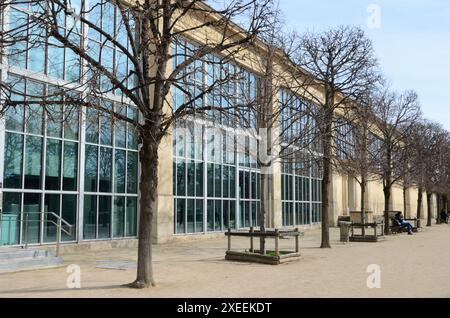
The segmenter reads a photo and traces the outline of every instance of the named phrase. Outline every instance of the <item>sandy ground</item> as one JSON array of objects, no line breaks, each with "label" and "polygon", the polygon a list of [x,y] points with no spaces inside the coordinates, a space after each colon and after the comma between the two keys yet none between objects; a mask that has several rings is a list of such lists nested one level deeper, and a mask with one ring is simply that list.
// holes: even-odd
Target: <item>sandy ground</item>
[{"label": "sandy ground", "polygon": [[[78,264],[81,269],[81,289],[67,289],[66,282],[68,275],[66,266],[61,268],[8,274],[0,274],[0,297],[173,297],[177,298],[192,297],[239,297],[274,298],[285,297],[450,297],[450,225],[441,225],[425,229],[413,236],[401,235],[392,236],[379,243],[350,243],[345,245],[338,242],[339,230],[332,229],[332,249],[328,250],[319,249],[320,234],[318,230],[307,231],[300,245],[303,258],[299,261],[278,266],[272,266],[230,262],[224,261],[226,242],[225,238],[204,241],[177,243],[155,247],[155,276],[159,286],[145,290],[131,290],[120,286],[133,280],[135,275],[135,270],[113,270],[96,268],[96,262],[100,260],[136,260],[136,249],[120,249],[62,255],[66,264]],[[381,269],[381,289],[371,289],[367,288],[367,267],[371,264],[378,264]],[[246,248],[248,243],[247,239],[238,239],[233,246]],[[292,247],[294,242],[290,240],[282,240],[282,246]]]}]

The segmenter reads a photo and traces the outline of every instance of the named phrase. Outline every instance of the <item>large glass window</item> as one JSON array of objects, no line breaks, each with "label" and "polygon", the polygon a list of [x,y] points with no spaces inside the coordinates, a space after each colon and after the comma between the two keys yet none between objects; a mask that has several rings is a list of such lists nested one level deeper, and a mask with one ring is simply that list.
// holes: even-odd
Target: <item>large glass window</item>
[{"label": "large glass window", "polygon": [[[36,210],[40,213],[51,210],[62,215],[69,222],[75,224],[78,219],[78,201],[85,203],[79,210],[83,217],[84,237],[88,239],[110,238],[114,236],[133,236],[137,234],[138,185],[139,166],[137,133],[132,124],[114,120],[107,114],[99,114],[98,110],[84,109],[83,115],[79,106],[68,104],[73,93],[64,92],[62,88],[8,74],[7,81],[13,84],[12,100],[23,101],[25,92],[29,102],[38,101],[38,96],[47,96],[53,100],[61,99],[61,103],[43,106],[37,103],[30,103],[25,106],[8,107],[5,111],[5,145],[3,186],[6,191],[17,191],[19,205],[23,205],[22,211]],[[18,41],[8,48],[12,54],[8,61],[9,65],[50,76],[64,82],[79,82],[81,73],[80,58],[69,49],[64,47],[54,38],[48,36],[45,29],[34,29],[30,11],[37,9],[26,4],[16,4],[9,12],[8,22],[10,27],[20,26],[15,36],[24,38],[30,33],[42,35],[39,45],[36,36],[29,38],[29,43]],[[98,33],[86,28],[89,39],[88,52],[97,55],[108,71],[117,74],[127,86],[134,84],[134,78],[126,78],[132,68],[127,58]],[[94,9],[85,8],[88,20],[95,20],[95,24],[109,27],[111,35],[118,38],[124,46],[128,45],[125,28],[119,29],[120,13],[113,4],[90,1],[90,6],[99,5]],[[42,243],[55,240],[55,230],[46,219],[50,216],[47,215],[29,227],[30,242]],[[62,31],[74,45],[78,45],[84,40],[81,36],[81,24],[62,12],[59,21]],[[104,100],[99,100],[103,107],[117,111],[138,122],[138,113],[135,107]],[[84,189],[79,189],[79,164],[84,164]],[[81,131],[81,117],[85,128],[85,150],[80,147]],[[112,88],[110,81],[104,76],[100,77],[100,88]],[[24,233],[19,226],[17,239],[10,240],[18,244],[24,241]],[[72,0],[72,4],[77,11],[81,6],[81,0]],[[12,193],[4,196],[6,204],[13,197]],[[63,235],[63,239],[67,241],[75,238]],[[117,94],[117,90],[110,90],[110,94]],[[82,153],[84,161],[80,163]],[[122,229],[116,226],[122,223]],[[26,193],[31,190],[36,193]]]},{"label": "large glass window", "polygon": [[128,237],[133,237],[137,236],[137,223],[138,225],[137,218],[137,198],[135,197],[128,197],[126,203],[127,201],[126,210],[126,229],[125,235]]},{"label": "large glass window", "polygon": [[56,217],[50,213],[54,213],[60,215],[60,194],[46,194],[44,200],[44,221],[43,228],[44,242],[56,242],[57,238],[56,235],[57,231],[57,227],[56,225],[58,221]]},{"label": "large glass window", "polygon": [[127,154],[127,192],[131,194],[135,194],[137,193],[138,173],[139,164],[138,159],[138,153],[133,151],[128,151]]},{"label": "large glass window", "polygon": [[5,135],[5,151],[4,174],[4,186],[7,188],[22,188],[22,171],[23,149],[23,136],[16,134],[7,132]]},{"label": "large glass window", "polygon": [[99,239],[110,238],[111,236],[111,210],[112,212],[111,205],[111,197],[109,196],[99,196],[98,222],[98,237]]},{"label": "large glass window", "polygon": [[314,173],[317,169],[311,168],[315,164],[313,160],[309,160],[306,162],[301,162],[303,161],[283,163],[282,180],[282,217],[284,226],[307,225],[313,223],[317,223],[321,222],[321,186],[322,182],[320,172]]},{"label": "large glass window", "polygon": [[99,185],[99,191],[102,192],[111,192],[112,190],[112,150],[113,149],[109,148],[100,147],[100,162]]},{"label": "large glass window", "polygon": [[114,221],[113,225],[114,235],[115,238],[119,238],[124,237],[125,207],[125,197],[115,197],[114,202]]},{"label": "large glass window", "polygon": [[[28,222],[24,222],[24,226],[22,232],[22,242],[26,243],[27,242],[31,244],[40,242],[40,232],[41,226],[40,227],[41,214],[41,194],[37,193],[24,193],[23,205],[24,219],[28,219]],[[25,225],[28,224],[28,226]]]},{"label": "large glass window", "polygon": [[84,239],[96,239],[97,233],[97,196],[89,195],[85,195],[84,198],[83,223],[84,221],[83,228],[83,233]]},{"label": "large glass window", "polygon": [[[258,220],[260,192],[259,169],[255,158],[251,157],[251,153],[255,154],[257,146],[256,139],[249,136],[243,137],[243,147],[239,147],[236,136],[237,130],[233,129],[235,122],[214,108],[236,105],[243,109],[245,104],[255,100],[257,87],[257,78],[252,74],[212,56],[208,56],[204,62],[194,63],[191,67],[191,81],[185,83],[184,89],[195,95],[207,86],[221,79],[229,78],[228,82],[213,89],[204,97],[197,100],[193,103],[199,107],[205,103],[213,108],[206,116],[207,121],[192,117],[177,121],[175,125],[173,152],[174,161],[173,168],[173,188],[175,199],[175,215],[176,225],[174,230],[176,234],[223,231],[230,227],[235,228],[256,225]],[[194,46],[183,39],[176,39],[173,48],[175,52],[174,67],[183,62],[186,55],[191,53]],[[175,110],[188,102],[191,97],[180,89],[174,89]],[[255,123],[255,119],[249,112],[239,117],[245,117],[246,125]],[[240,98],[235,97],[240,93]],[[241,213],[241,217],[236,216]]]},{"label": "large glass window", "polygon": [[42,138],[40,137],[26,136],[26,145],[25,176],[25,188],[30,189],[41,189],[41,184],[42,176],[41,171],[42,167],[41,163],[42,159]]},{"label": "large glass window", "polygon": [[77,223],[77,195],[67,194],[62,194],[62,213],[59,215],[70,224],[73,226],[70,229],[66,224],[62,224],[63,229],[72,234],[71,235],[67,234],[64,230],[61,234],[63,241],[73,241],[76,239]]},{"label": "large glass window", "polygon": [[97,164],[98,157],[98,147],[91,145],[86,145],[85,156],[85,191],[92,192],[97,192],[97,183],[98,163]]},{"label": "large glass window", "polygon": [[[128,131],[131,127],[117,120],[112,120],[109,114],[87,109],[87,116],[86,129],[85,168],[85,190],[91,194],[97,193],[98,201],[98,208],[94,204],[93,198],[90,199],[84,213],[88,213],[88,225],[85,221],[84,227],[96,227],[96,232],[91,230],[84,235],[85,239],[99,239],[129,237],[137,236],[137,203],[139,162],[137,148],[129,149],[127,145],[135,146],[134,142],[127,143]],[[99,100],[102,107],[114,110],[125,115],[130,106]],[[97,215],[94,221],[94,209],[98,209]]]},{"label": "large glass window", "polygon": [[59,140],[47,139],[46,163],[46,167],[45,188],[48,190],[60,190],[61,170],[61,141]]},{"label": "large glass window", "polygon": [[15,193],[3,192],[3,199],[2,224],[0,241],[0,245],[14,245],[19,244],[20,236],[21,214],[21,207],[22,195],[19,193]]},{"label": "large glass window", "polygon": [[115,192],[118,193],[125,193],[125,178],[126,172],[125,168],[126,156],[126,151],[122,150],[116,150],[115,157]]},{"label": "large glass window", "polygon": [[78,143],[65,141],[64,144],[64,158],[63,181],[63,191],[76,191],[77,187],[78,177],[77,179],[78,173]]}]

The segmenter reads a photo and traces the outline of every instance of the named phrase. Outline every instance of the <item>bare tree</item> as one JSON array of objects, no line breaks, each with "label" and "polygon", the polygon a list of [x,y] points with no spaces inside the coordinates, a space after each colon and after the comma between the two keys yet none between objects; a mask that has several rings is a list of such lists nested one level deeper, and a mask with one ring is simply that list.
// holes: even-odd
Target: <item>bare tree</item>
[{"label": "bare tree", "polygon": [[334,163],[335,153],[333,149],[336,133],[336,113],[357,101],[378,82],[377,61],[374,56],[372,44],[361,29],[354,27],[342,26],[334,29],[329,29],[322,33],[307,33],[302,36],[300,45],[293,61],[305,71],[299,71],[295,78],[299,87],[308,87],[307,98],[311,100],[316,107],[312,108],[310,112],[318,128],[316,143],[320,143],[322,154],[323,179],[322,184],[322,248],[330,248],[329,229],[329,190]]},{"label": "bare tree", "polygon": [[[349,107],[345,113],[345,119],[342,119],[342,124],[337,127],[336,155],[336,160],[338,164],[337,169],[342,172],[354,178],[360,186],[361,199],[360,203],[361,209],[361,223],[365,225],[366,221],[365,217],[366,211],[366,193],[368,182],[378,179],[377,171],[380,164],[380,139],[376,135],[376,125],[377,121],[373,112],[373,99],[370,93],[365,98],[361,98],[360,102],[353,107]],[[362,235],[366,235],[364,226],[362,229]]]},{"label": "bare tree", "polygon": [[427,225],[428,227],[432,226],[432,217],[433,213],[431,205],[431,199],[434,192],[437,198],[437,223],[440,224],[440,213],[443,208],[444,210],[445,193],[447,192],[448,176],[448,172],[446,163],[448,156],[449,134],[438,123],[429,122],[425,124],[428,131],[424,139],[425,143],[421,145],[423,148],[422,153],[424,154],[423,163],[425,170],[423,173],[424,177],[424,187],[427,193]]},{"label": "bare tree", "polygon": [[[20,62],[24,53],[35,49],[46,50],[56,58],[63,49],[70,58],[74,71],[61,82],[59,93],[24,94],[11,82],[1,84],[6,91],[2,96],[1,106],[4,110],[22,106],[43,108],[46,112],[50,105],[63,103],[96,110],[116,121],[123,121],[135,127],[140,145],[139,158],[141,167],[139,241],[137,278],[129,287],[144,288],[155,284],[152,266],[152,235],[153,217],[157,203],[158,171],[158,150],[164,137],[169,134],[175,121],[193,114],[201,115],[211,111],[213,107],[203,102],[206,95],[233,78],[232,74],[215,77],[214,82],[197,84],[195,76],[203,77],[209,68],[203,65],[222,64],[233,59],[256,41],[257,35],[267,27],[271,10],[271,0],[235,0],[215,2],[214,8],[199,0],[174,1],[170,0],[113,1],[107,0],[90,1],[91,5],[86,7],[84,0],[5,0],[0,5],[2,16],[11,11],[12,6],[26,7],[27,15],[10,15],[9,25],[1,31],[2,53],[11,63]],[[124,105],[134,105],[139,111],[139,117],[130,118],[120,109],[110,108],[102,99],[109,94],[121,96]],[[182,39],[189,38],[194,33],[207,37],[205,42],[188,45]],[[178,89],[184,100],[174,108],[172,101],[172,91]],[[232,107],[214,106],[214,111],[228,113]],[[82,34],[98,41],[86,42]],[[14,97],[22,93],[21,101]],[[117,51],[112,56],[111,47]],[[174,44],[178,49],[172,51]],[[232,21],[240,21],[238,25]]]},{"label": "bare tree", "polygon": [[[393,93],[386,89],[379,93],[374,102],[374,113],[378,121],[378,129],[382,141],[381,146],[381,161],[379,175],[382,176],[384,199],[384,208],[385,224],[389,224],[389,214],[391,199],[392,186],[402,179],[402,175],[397,167],[408,156],[408,149],[404,147],[404,142],[406,138],[411,132],[413,126],[420,116],[420,107],[417,94],[413,91],[409,91],[401,94]],[[389,227],[385,226],[385,234],[390,234]]]},{"label": "bare tree", "polygon": [[[268,222],[267,217],[275,209],[271,195],[274,191],[274,165],[279,161],[283,165],[293,166],[297,164],[310,167],[311,162],[307,155],[311,140],[311,136],[315,128],[314,122],[308,112],[307,102],[303,97],[303,92],[298,93],[298,85],[292,85],[290,78],[292,74],[299,67],[293,63],[292,57],[296,47],[296,34],[286,34],[282,31],[284,27],[281,14],[278,10],[274,10],[270,22],[271,28],[260,35],[261,59],[257,62],[257,67],[260,71],[257,83],[257,95],[242,93],[240,97],[242,105],[238,108],[245,112],[236,118],[241,122],[238,126],[252,132],[252,137],[257,140],[257,153],[251,153],[261,169],[261,204],[259,222],[260,230],[265,233]],[[260,252],[265,254],[265,237],[260,238]]]}]

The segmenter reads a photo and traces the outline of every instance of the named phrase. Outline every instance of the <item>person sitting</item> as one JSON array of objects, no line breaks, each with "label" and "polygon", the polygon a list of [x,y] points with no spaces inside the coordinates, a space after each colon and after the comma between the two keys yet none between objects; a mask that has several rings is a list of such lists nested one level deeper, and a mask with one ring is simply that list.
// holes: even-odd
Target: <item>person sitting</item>
[{"label": "person sitting", "polygon": [[447,212],[443,209],[441,212],[440,216],[441,220],[442,223],[446,223],[448,224],[449,217],[448,216]]},{"label": "person sitting", "polygon": [[402,228],[406,228],[408,232],[409,235],[413,235],[413,229],[412,225],[408,222],[405,221],[402,213],[400,212],[396,214],[394,218],[399,224]]}]

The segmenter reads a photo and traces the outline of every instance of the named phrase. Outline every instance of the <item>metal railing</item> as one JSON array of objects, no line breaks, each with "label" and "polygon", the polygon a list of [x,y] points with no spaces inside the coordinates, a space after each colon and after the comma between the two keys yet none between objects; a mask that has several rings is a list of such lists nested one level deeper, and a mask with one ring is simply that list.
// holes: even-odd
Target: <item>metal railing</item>
[{"label": "metal railing", "polygon": [[[8,237],[10,236],[11,228],[11,223],[15,223],[20,222],[20,227],[22,230],[21,232],[24,234],[22,244],[24,244],[24,248],[28,248],[29,242],[29,233],[30,223],[48,223],[53,224],[56,228],[56,256],[59,256],[60,247],[61,239],[61,232],[63,232],[69,236],[73,238],[73,226],[59,215],[53,212],[32,212],[12,213],[18,217],[23,216],[18,219],[4,218],[4,213],[0,212],[0,238],[2,237],[3,223],[5,222],[9,222],[8,227]],[[30,219],[30,215],[49,216],[56,218],[54,220],[47,218],[43,220],[39,219]],[[63,228],[65,227],[69,229]]]}]

